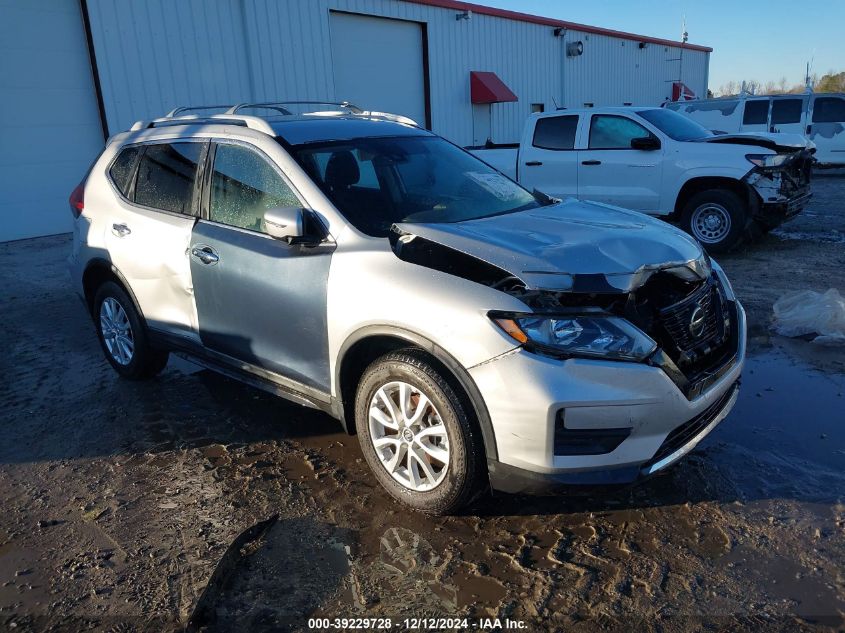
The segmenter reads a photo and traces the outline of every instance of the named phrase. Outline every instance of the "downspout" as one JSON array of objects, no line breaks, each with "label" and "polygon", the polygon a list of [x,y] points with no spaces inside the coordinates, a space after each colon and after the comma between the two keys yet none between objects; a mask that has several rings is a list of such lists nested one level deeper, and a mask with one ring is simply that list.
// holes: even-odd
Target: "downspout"
[{"label": "downspout", "polygon": [[96,53],[93,38],[89,15],[87,0],[79,0],[79,4],[85,32],[87,48],[92,74],[93,83],[98,106],[100,121],[104,143],[110,137],[104,101],[96,57]]}]

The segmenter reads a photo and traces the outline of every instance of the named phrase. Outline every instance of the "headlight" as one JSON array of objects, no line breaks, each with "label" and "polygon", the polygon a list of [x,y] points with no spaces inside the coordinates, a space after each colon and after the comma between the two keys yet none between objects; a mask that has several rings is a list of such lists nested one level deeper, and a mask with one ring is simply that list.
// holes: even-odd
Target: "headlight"
[{"label": "headlight", "polygon": [[747,160],[759,167],[768,168],[778,167],[785,163],[790,158],[790,154],[749,154],[745,156]]},{"label": "headlight", "polygon": [[729,301],[735,301],[736,299],[734,291],[728,278],[723,269],[713,260],[712,265],[713,270],[715,271],[725,293],[725,298]]},{"label": "headlight", "polygon": [[567,355],[611,359],[641,361],[654,352],[657,346],[653,340],[625,319],[611,316],[586,315],[568,316],[530,316],[526,315],[507,318],[497,317],[493,319],[501,328],[513,338],[527,346],[534,347],[539,351],[555,352]]}]

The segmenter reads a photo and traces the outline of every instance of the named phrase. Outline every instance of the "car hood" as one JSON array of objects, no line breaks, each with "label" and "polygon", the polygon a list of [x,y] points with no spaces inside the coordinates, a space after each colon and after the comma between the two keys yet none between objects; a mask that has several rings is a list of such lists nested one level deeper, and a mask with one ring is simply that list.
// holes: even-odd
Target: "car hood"
[{"label": "car hood", "polygon": [[781,153],[815,149],[815,144],[799,134],[781,133],[734,133],[730,134],[718,134],[700,139],[700,142],[724,144],[748,145],[762,147]]},{"label": "car hood", "polygon": [[525,211],[454,223],[401,223],[393,226],[406,242],[419,237],[471,256],[497,267],[522,280],[528,288],[580,292],[628,292],[642,285],[654,271],[667,270],[686,279],[702,279],[710,274],[709,260],[695,240],[664,222],[636,212],[598,203],[570,199],[559,203]]}]

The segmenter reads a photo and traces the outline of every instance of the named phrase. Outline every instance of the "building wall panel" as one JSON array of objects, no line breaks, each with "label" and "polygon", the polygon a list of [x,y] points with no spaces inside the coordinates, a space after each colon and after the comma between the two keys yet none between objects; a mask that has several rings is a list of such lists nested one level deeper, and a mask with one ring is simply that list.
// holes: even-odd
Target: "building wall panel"
[{"label": "building wall panel", "polygon": [[[433,130],[460,144],[472,143],[473,113],[469,95],[469,70],[495,71],[519,97],[519,102],[492,105],[490,126],[493,141],[516,142],[532,103],[543,103],[547,111],[558,104],[576,108],[588,101],[600,105],[638,104],[655,106],[671,95],[671,82],[679,77],[679,48],[650,42],[641,50],[636,40],[571,30],[556,38],[551,26],[475,13],[470,20],[456,20],[456,10],[396,0],[136,0],[89,0],[93,33],[100,66],[109,127],[112,132],[127,128],[136,119],[158,116],[177,105],[236,102],[245,100],[344,99],[335,91],[332,61],[330,11],[343,11],[424,23],[428,37],[430,93]],[[683,80],[700,95],[706,91],[708,53],[695,50],[684,50]],[[576,58],[565,57],[565,42],[583,40],[585,54]]]}]

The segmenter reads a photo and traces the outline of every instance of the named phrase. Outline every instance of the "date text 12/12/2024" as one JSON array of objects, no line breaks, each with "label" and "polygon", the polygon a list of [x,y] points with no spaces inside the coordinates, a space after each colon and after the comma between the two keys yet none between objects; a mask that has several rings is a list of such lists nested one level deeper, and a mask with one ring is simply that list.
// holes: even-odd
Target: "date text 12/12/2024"
[{"label": "date text 12/12/2024", "polygon": [[351,630],[358,629],[370,631],[378,630],[389,631],[396,627],[403,631],[412,630],[437,631],[472,630],[486,631],[505,630],[527,630],[527,623],[521,620],[512,620],[508,618],[483,618],[477,619],[457,618],[345,618],[312,618],[308,620],[308,628],[312,630]]}]

